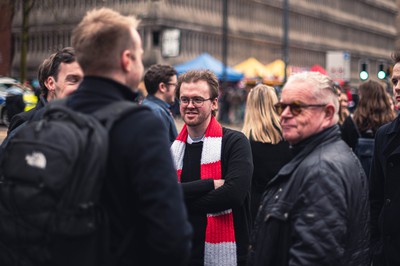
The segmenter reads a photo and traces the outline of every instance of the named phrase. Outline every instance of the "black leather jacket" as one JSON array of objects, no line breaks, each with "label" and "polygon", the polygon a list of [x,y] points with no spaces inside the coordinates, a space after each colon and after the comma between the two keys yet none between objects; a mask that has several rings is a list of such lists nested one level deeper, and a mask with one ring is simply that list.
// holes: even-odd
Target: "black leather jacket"
[{"label": "black leather jacket", "polygon": [[338,126],[333,126],[313,136],[293,147],[295,157],[285,166],[280,171],[268,185],[255,224],[255,229],[252,236],[249,257],[249,265],[322,265],[326,266],[349,265],[367,265],[370,259],[368,253],[369,229],[368,183],[364,172],[358,160],[349,147],[341,140]]}]

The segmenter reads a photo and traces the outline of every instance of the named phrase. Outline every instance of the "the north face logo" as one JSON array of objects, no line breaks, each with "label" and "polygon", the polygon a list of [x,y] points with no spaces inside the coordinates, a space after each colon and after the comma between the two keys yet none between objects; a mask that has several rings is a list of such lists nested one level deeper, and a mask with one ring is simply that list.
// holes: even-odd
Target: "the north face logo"
[{"label": "the north face logo", "polygon": [[47,162],[46,158],[44,154],[40,152],[34,152],[31,154],[26,155],[25,159],[28,165],[30,165],[30,166],[42,169],[45,169],[46,167]]}]

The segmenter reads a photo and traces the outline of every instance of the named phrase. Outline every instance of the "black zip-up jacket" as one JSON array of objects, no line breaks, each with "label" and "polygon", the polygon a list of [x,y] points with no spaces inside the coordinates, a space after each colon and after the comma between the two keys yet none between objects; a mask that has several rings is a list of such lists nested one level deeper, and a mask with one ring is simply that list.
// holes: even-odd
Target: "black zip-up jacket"
[{"label": "black zip-up jacket", "polygon": [[368,254],[369,226],[368,190],[367,178],[358,160],[346,143],[341,140],[339,129],[336,125],[309,138],[293,147],[295,156],[290,162],[283,167],[277,175],[267,186],[261,209],[257,217],[254,231],[251,240],[249,265],[277,266],[284,265],[332,266],[357,265],[362,266],[369,265],[370,258]]},{"label": "black zip-up jacket", "polygon": [[374,266],[395,266],[400,265],[400,117],[397,117],[394,121],[381,127],[376,133],[374,155],[370,175],[370,192],[371,214],[371,247],[374,258]]},{"label": "black zip-up jacket", "polygon": [[[177,178],[169,149],[169,142],[165,129],[153,112],[148,107],[139,107],[139,109],[117,121],[110,132],[109,150],[105,183],[101,197],[101,201],[109,214],[111,235],[110,236],[111,252],[119,253],[121,244],[128,240],[126,247],[119,259],[118,265],[185,265],[188,259],[191,246],[190,242],[192,230],[188,221],[181,190],[177,182]],[[77,90],[68,97],[67,105],[73,109],[85,113],[91,113],[108,104],[118,101],[131,101],[135,100],[135,94],[128,88],[110,79],[95,77],[85,77]]]}]

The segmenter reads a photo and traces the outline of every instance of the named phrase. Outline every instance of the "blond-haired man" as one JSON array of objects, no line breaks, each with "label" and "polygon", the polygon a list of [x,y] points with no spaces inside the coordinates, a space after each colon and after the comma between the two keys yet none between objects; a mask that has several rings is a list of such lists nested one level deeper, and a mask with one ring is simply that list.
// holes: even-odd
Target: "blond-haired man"
[{"label": "blond-haired man", "polygon": [[[169,144],[162,125],[152,111],[144,106],[125,116],[115,124],[110,133],[107,174],[101,200],[109,215],[111,232],[109,242],[103,243],[108,247],[112,257],[116,257],[117,265],[181,265],[186,263],[190,248],[191,228],[188,222],[181,191],[176,182],[176,175],[169,150]],[[72,33],[72,44],[76,51],[77,59],[84,72],[84,78],[78,89],[69,98],[68,105],[75,110],[85,113],[91,113],[109,104],[119,101],[133,101],[135,97],[134,90],[138,85],[143,73],[142,55],[143,53],[141,39],[136,29],[138,22],[134,17],[122,15],[110,9],[104,8],[88,12]],[[99,265],[103,265],[102,254],[95,253]],[[88,254],[78,243],[74,250],[83,249],[79,254]],[[69,249],[68,254],[74,255]]]}]

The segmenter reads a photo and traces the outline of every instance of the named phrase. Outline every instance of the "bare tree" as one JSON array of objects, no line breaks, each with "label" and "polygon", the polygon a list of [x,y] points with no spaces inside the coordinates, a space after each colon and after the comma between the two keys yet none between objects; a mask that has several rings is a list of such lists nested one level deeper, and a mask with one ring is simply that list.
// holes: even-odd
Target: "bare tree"
[{"label": "bare tree", "polygon": [[15,0],[0,0],[0,38],[1,42],[0,49],[0,75],[5,75],[9,76],[11,72],[11,67],[13,55],[12,29],[12,23],[14,15],[15,5]]},{"label": "bare tree", "polygon": [[29,41],[29,16],[32,9],[35,3],[35,0],[22,0],[22,21],[21,42],[21,51],[20,72],[20,79],[22,83],[26,80],[27,66],[27,53]]}]

